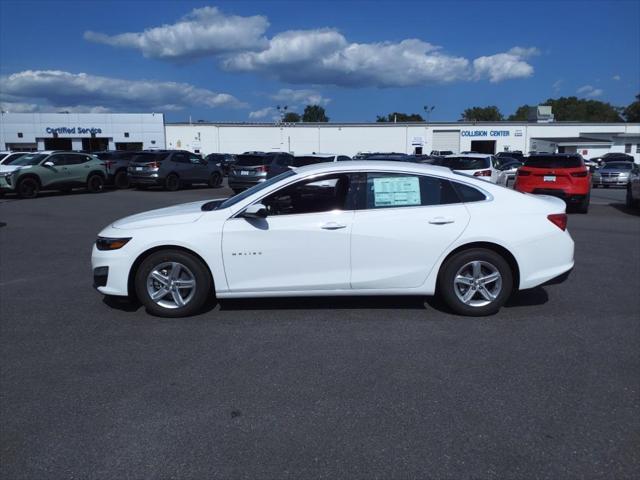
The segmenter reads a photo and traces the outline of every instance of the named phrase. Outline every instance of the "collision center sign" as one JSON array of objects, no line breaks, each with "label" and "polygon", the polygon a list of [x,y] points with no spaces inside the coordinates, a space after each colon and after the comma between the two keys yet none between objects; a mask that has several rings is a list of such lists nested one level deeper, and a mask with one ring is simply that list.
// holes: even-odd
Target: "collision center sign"
[{"label": "collision center sign", "polygon": [[510,136],[510,130],[461,130],[461,137],[506,137]]}]

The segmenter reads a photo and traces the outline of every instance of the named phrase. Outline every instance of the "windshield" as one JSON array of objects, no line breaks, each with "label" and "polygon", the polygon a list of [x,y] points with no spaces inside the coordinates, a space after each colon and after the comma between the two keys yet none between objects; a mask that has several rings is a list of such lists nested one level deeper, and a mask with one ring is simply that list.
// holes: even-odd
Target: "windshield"
[{"label": "windshield", "polygon": [[273,159],[273,157],[265,155],[238,155],[235,164],[237,166],[253,166],[270,165]]},{"label": "windshield", "polygon": [[[222,209],[230,207],[259,191],[272,185],[286,178],[297,174],[292,170],[288,170],[280,174],[256,185],[226,200],[219,205],[216,209]],[[205,209],[206,204],[202,207]]]},{"label": "windshield", "polygon": [[489,168],[490,166],[490,162],[489,157],[480,158],[476,157],[448,157],[441,160],[441,165],[449,168],[453,170],[475,170]]},{"label": "windshield", "polygon": [[42,160],[48,156],[47,154],[27,154],[17,159],[11,163],[12,165],[17,166],[17,165],[22,166],[35,165],[39,164]]},{"label": "windshield", "polygon": [[527,158],[524,164],[525,167],[538,168],[578,168],[583,166],[583,163],[580,157],[548,156],[541,155]]},{"label": "windshield", "polygon": [[15,164],[16,160],[20,158],[25,155],[27,154],[25,153],[20,153],[16,154],[10,154],[6,156],[2,162],[3,165],[6,165]]},{"label": "windshield", "polygon": [[8,154],[2,153],[0,153],[0,160],[4,159]]},{"label": "windshield", "polygon": [[300,167],[313,164],[325,162],[334,162],[334,156],[325,157],[311,156],[295,156],[292,164],[296,167]]},{"label": "windshield", "polygon": [[603,167],[603,169],[607,169],[626,170],[631,170],[633,164],[630,162],[617,162],[615,163],[606,163]]}]

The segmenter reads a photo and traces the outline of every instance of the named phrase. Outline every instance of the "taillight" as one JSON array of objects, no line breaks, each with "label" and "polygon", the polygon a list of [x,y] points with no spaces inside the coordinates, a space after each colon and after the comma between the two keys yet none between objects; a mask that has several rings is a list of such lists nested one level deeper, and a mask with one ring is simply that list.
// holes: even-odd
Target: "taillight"
[{"label": "taillight", "polygon": [[564,231],[566,230],[568,218],[566,214],[551,214],[547,216],[548,220],[552,222],[554,224],[559,228]]},{"label": "taillight", "polygon": [[152,162],[147,165],[147,167],[153,169],[158,169],[159,167],[159,163],[157,162]]},{"label": "taillight", "polygon": [[482,170],[474,173],[474,176],[479,176],[483,177],[487,176],[491,176],[491,170]]},{"label": "taillight", "polygon": [[588,173],[589,172],[585,171],[583,172],[572,172],[569,174],[573,177],[587,177]]},{"label": "taillight", "polygon": [[105,160],[104,165],[107,169],[111,168],[111,167],[113,163],[112,161],[106,161]]},{"label": "taillight", "polygon": [[530,175],[531,172],[524,170],[519,170],[516,172],[517,176],[526,176]]},{"label": "taillight", "polygon": [[267,166],[263,166],[258,166],[256,169],[257,172],[267,172],[268,170]]}]

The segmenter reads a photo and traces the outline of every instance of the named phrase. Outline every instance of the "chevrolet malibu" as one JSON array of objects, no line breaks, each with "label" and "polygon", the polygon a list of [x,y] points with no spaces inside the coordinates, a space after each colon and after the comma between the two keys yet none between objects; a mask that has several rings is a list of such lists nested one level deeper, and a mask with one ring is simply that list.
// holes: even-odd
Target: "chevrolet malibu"
[{"label": "chevrolet malibu", "polygon": [[574,243],[566,228],[565,204],[561,199],[520,193],[441,167],[413,163],[358,161],[316,164],[285,172],[228,199],[195,202],[138,214],[117,221],[100,232],[92,253],[94,285],[104,295],[135,296],[152,315],[179,317],[196,314],[213,298],[362,295],[439,295],[455,313],[472,316],[495,314],[515,291],[564,280],[573,266]]}]

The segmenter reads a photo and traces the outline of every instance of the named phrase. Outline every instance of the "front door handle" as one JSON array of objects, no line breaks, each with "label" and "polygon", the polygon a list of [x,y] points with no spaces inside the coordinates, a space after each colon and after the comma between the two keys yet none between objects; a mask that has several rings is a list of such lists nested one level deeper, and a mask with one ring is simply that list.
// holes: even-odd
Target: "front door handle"
[{"label": "front door handle", "polygon": [[338,222],[329,222],[321,226],[322,229],[329,230],[335,230],[339,229],[346,228],[346,225],[337,223]]},{"label": "front door handle", "polygon": [[453,223],[456,221],[452,218],[446,217],[435,217],[429,220],[429,224],[440,225]]}]

